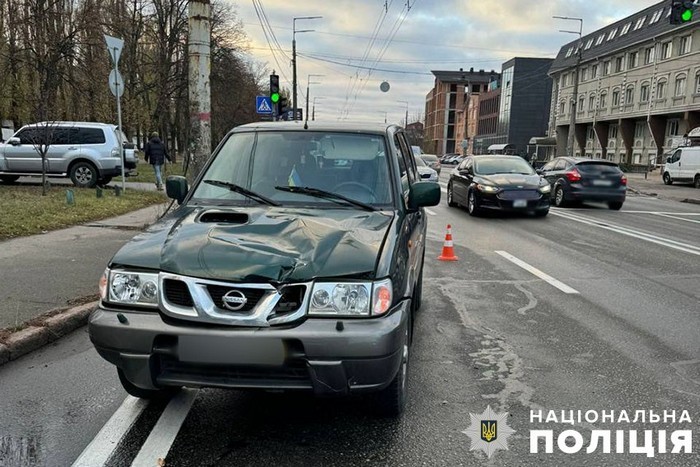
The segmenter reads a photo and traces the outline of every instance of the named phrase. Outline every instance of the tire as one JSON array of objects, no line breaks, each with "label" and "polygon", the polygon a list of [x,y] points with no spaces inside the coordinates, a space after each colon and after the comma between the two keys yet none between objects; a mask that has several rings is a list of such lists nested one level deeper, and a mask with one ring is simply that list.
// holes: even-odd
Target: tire
[{"label": "tire", "polygon": [[693,186],[697,189],[700,189],[700,174],[699,174],[694,177],[694,182]]},{"label": "tire", "polygon": [[566,206],[566,202],[564,196],[564,191],[562,187],[561,186],[557,186],[555,190],[554,197],[554,202],[555,206],[559,207],[563,207]]},{"label": "tire", "polygon": [[481,209],[477,198],[474,191],[470,190],[468,193],[468,212],[470,216],[474,217],[478,217],[481,213]]},{"label": "tire", "polygon": [[535,211],[535,217],[542,218],[540,217],[545,217],[548,215],[549,211],[549,209],[544,209],[546,210],[541,210]]},{"label": "tire", "polygon": [[2,175],[1,177],[0,175],[0,180],[5,184],[12,184],[16,182],[20,177],[21,176],[13,175]]},{"label": "tire", "polygon": [[623,204],[623,202],[608,202],[608,205],[611,210],[619,210],[622,208]]},{"label": "tire", "polygon": [[673,181],[671,178],[669,173],[667,172],[666,171],[663,175],[663,180],[664,184],[669,185],[670,185],[674,182]]},{"label": "tire", "polygon": [[409,360],[410,338],[410,330],[412,326],[412,318],[409,312],[409,321],[406,325],[403,348],[403,355],[401,364],[399,370],[389,386],[377,393],[375,398],[376,410],[381,416],[392,418],[398,418],[403,412],[405,408],[407,396],[407,384]]},{"label": "tire", "polygon": [[119,379],[125,391],[131,396],[143,399],[151,400],[169,398],[180,389],[171,387],[168,388],[151,390],[147,389],[143,389],[136,386],[128,380],[122,370],[118,368],[117,370]]},{"label": "tire", "polygon": [[98,178],[98,172],[95,166],[89,162],[81,161],[73,165],[70,170],[70,177],[74,185],[79,188],[93,188],[97,184]]},{"label": "tire", "polygon": [[100,179],[97,184],[101,186],[105,186],[109,184],[112,181],[113,177],[109,176],[108,176]]},{"label": "tire", "polygon": [[457,207],[458,205],[454,200],[453,195],[453,191],[452,184],[449,184],[447,188],[447,202],[449,207]]}]

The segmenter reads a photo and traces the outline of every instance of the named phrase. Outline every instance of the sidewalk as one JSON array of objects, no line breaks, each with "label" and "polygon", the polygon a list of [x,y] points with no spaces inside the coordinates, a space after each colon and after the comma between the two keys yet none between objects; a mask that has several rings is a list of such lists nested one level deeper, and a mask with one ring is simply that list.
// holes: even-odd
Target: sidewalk
[{"label": "sidewalk", "polygon": [[109,260],[118,249],[146,226],[153,223],[164,213],[168,204],[156,205],[113,218],[38,235],[13,239],[0,243],[0,314],[0,328],[16,327],[53,309],[68,307],[77,303],[97,300],[98,281]]},{"label": "sidewalk", "polygon": [[682,184],[664,185],[659,169],[649,173],[645,179],[645,173],[626,173],[628,180],[628,189],[633,192],[644,195],[657,197],[660,199],[700,204],[700,190],[688,184]]}]

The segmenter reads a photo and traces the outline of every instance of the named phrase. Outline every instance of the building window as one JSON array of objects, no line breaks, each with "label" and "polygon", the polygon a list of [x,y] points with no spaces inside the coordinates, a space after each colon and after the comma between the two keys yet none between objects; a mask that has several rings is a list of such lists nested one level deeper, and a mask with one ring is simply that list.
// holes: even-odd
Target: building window
[{"label": "building window", "polygon": [[581,71],[580,78],[579,82],[583,82],[587,80],[588,78],[588,68],[583,68]]},{"label": "building window", "polygon": [[589,140],[594,140],[595,134],[594,129],[592,125],[591,125],[586,129],[588,130],[587,133],[588,133],[587,138]]},{"label": "building window", "polygon": [[616,140],[618,135],[618,125],[616,124],[611,124],[609,127],[609,136],[608,134],[609,139],[614,140]]},{"label": "building window", "polygon": [[685,94],[686,84],[686,76],[684,75],[680,75],[676,78],[675,85],[675,89],[674,96],[679,97],[677,96],[681,96]]},{"label": "building window", "polygon": [[603,109],[607,107],[607,94],[606,92],[602,92],[600,96],[600,99],[599,106],[602,110]]},{"label": "building window", "polygon": [[620,91],[618,90],[613,90],[612,95],[612,106],[615,107],[619,106],[620,104]]},{"label": "building window", "polygon": [[598,71],[598,65],[596,64],[591,67],[591,79],[593,79],[597,77]]},{"label": "building window", "polygon": [[696,94],[700,94],[700,72],[699,70],[696,74],[695,81],[695,92]]},{"label": "building window", "polygon": [[659,10],[652,16],[652,17],[649,24],[654,24],[659,20],[662,15],[664,11],[664,8],[663,8]]},{"label": "building window", "polygon": [[629,86],[625,91],[625,105],[628,105],[633,104],[634,100],[634,88],[633,86]]},{"label": "building window", "polygon": [[608,36],[607,40],[609,41],[615,38],[616,35],[618,31],[618,28],[614,28],[613,31],[612,29],[608,35]]},{"label": "building window", "polygon": [[565,114],[566,106],[566,104],[563,100],[560,104],[560,115],[561,115]]},{"label": "building window", "polygon": [[665,96],[666,90],[666,81],[659,81],[657,84],[656,94],[656,98],[659,99],[663,99],[667,96]]},{"label": "building window", "polygon": [[692,36],[690,35],[686,35],[688,36],[681,37],[680,40],[679,54],[682,55],[687,54],[691,52],[691,48]]},{"label": "building window", "polygon": [[574,48],[573,46],[569,48],[565,56],[567,58],[568,58],[572,55]]},{"label": "building window", "polygon": [[673,42],[670,41],[663,43],[661,47],[661,59],[667,59],[671,57],[672,55],[672,43]]},{"label": "building window", "polygon": [[678,136],[679,132],[679,120],[677,119],[669,119],[667,122],[667,127],[666,131],[668,136],[672,137],[673,136]]},{"label": "building window", "polygon": [[590,39],[586,44],[584,48],[584,50],[586,50],[590,49],[594,41],[594,39]]},{"label": "building window", "polygon": [[620,36],[627,34],[632,24],[633,23],[628,23],[628,24],[624,26],[620,34]]},{"label": "building window", "polygon": [[597,39],[595,44],[596,46],[600,45],[603,41],[605,37],[605,34],[601,34]]},{"label": "building window", "polygon": [[567,77],[567,75],[566,74],[562,74],[561,77],[561,82],[560,86],[562,86],[562,87],[566,85]]},{"label": "building window", "polygon": [[644,56],[644,63],[646,64],[650,64],[655,61],[654,60],[655,52],[655,47],[649,47],[645,49]]},{"label": "building window", "polygon": [[603,76],[606,76],[610,74],[610,71],[611,65],[610,61],[605,61],[603,64]]},{"label": "building window", "polygon": [[644,137],[644,132],[645,122],[644,122],[638,121],[640,122],[636,122],[635,129],[634,138],[636,139],[640,139]]},{"label": "building window", "polygon": [[593,94],[589,96],[589,110],[594,110],[595,108],[595,94],[594,96]]},{"label": "building window", "polygon": [[638,65],[638,52],[634,51],[636,52],[633,52],[629,53],[628,65],[628,69],[632,69],[637,67]]},{"label": "building window", "polygon": [[638,19],[635,25],[633,30],[635,31],[639,29],[643,26],[645,22],[647,17],[646,16],[642,16],[644,17]]},{"label": "building window", "polygon": [[649,101],[649,97],[650,85],[647,83],[643,84],[642,85],[640,91],[640,102],[645,103]]},{"label": "building window", "polygon": [[615,61],[615,72],[619,72],[623,71],[624,67],[624,57],[617,57]]},{"label": "building window", "polygon": [[585,97],[583,96],[582,95],[579,99],[578,108],[578,112],[582,112],[584,111],[585,101]]}]

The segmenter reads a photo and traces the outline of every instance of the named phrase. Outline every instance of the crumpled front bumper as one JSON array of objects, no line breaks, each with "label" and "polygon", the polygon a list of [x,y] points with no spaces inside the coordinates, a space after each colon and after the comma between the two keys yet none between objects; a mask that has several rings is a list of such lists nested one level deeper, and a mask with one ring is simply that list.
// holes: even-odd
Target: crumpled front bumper
[{"label": "crumpled front bumper", "polygon": [[[216,326],[203,326],[163,319],[158,312],[153,313],[98,308],[89,318],[89,335],[99,354],[122,370],[132,384],[145,389],[171,386],[305,390],[324,395],[334,395],[381,390],[393,380],[400,367],[410,300],[404,300],[395,306],[386,317],[371,319],[328,319],[310,318],[297,325],[263,328],[251,328]],[[127,322],[120,322],[117,314],[123,314]]]}]

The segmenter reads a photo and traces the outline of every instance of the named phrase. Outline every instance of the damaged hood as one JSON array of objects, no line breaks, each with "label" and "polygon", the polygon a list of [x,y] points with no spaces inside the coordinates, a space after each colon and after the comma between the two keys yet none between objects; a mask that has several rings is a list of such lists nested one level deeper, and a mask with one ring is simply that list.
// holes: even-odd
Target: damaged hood
[{"label": "damaged hood", "polygon": [[323,277],[361,277],[372,278],[386,233],[393,219],[393,213],[344,210],[272,208],[219,208],[183,207],[135,238],[121,249],[112,259],[111,266],[154,269],[182,275],[226,281],[243,282],[287,282],[306,281]]}]

